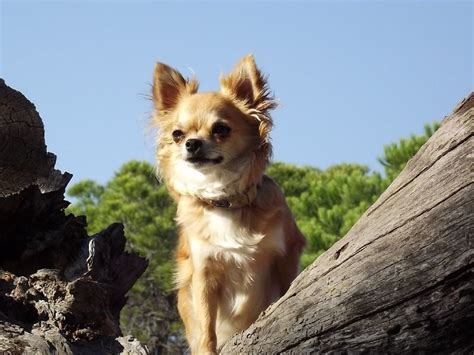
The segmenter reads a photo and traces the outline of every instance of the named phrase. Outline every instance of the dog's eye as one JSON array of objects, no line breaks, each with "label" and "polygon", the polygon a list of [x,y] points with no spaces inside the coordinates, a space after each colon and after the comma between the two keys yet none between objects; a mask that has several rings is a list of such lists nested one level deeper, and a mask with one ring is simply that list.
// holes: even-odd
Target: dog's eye
[{"label": "dog's eye", "polygon": [[214,125],[212,129],[212,135],[220,136],[222,137],[227,136],[230,134],[231,130],[231,128],[224,124],[218,123]]},{"label": "dog's eye", "polygon": [[180,141],[184,136],[184,132],[180,130],[176,130],[172,132],[173,140],[176,142]]}]

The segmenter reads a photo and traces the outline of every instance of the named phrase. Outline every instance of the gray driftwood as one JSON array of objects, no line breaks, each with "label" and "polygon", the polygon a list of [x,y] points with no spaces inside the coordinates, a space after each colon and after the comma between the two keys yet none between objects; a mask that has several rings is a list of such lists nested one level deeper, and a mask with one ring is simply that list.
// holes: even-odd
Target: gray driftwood
[{"label": "gray driftwood", "polygon": [[445,118],[440,128],[409,163],[401,174],[346,235],[298,276],[285,296],[268,308],[250,328],[232,338],[222,349],[223,354],[248,354],[371,353],[457,353],[472,354],[474,350],[474,271],[473,267],[474,245],[473,133],[474,129],[474,94],[463,100],[449,117]]},{"label": "gray driftwood", "polygon": [[69,204],[64,199],[64,190],[72,175],[54,170],[55,156],[46,150],[43,124],[33,105],[20,93],[10,88],[0,78],[0,354],[120,354],[146,354],[148,350],[132,337],[122,337],[119,325],[119,314],[126,301],[125,295],[147,266],[146,260],[132,253],[125,252],[125,239],[122,226],[116,223],[92,237],[87,236],[85,218],[65,214],[64,209]]}]

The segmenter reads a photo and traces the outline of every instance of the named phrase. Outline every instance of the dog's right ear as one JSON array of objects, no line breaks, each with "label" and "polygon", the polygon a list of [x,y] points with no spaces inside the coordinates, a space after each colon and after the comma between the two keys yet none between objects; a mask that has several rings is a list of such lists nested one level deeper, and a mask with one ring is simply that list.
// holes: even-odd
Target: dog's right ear
[{"label": "dog's right ear", "polygon": [[187,80],[176,70],[165,64],[161,63],[156,63],[154,71],[154,77],[152,93],[155,106],[159,111],[169,111],[176,107],[180,99],[184,95],[188,95],[196,93],[198,89],[198,83],[195,79]]}]

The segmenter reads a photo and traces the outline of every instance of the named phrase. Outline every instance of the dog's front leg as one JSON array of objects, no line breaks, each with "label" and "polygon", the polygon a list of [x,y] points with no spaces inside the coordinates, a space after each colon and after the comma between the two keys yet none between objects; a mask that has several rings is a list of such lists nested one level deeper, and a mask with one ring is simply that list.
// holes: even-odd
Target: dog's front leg
[{"label": "dog's front leg", "polygon": [[197,320],[199,323],[201,330],[201,336],[196,348],[192,350],[193,354],[217,354],[216,349],[217,344],[216,331],[217,301],[217,283],[215,277],[205,268],[199,270],[195,270],[192,281],[193,304]]}]

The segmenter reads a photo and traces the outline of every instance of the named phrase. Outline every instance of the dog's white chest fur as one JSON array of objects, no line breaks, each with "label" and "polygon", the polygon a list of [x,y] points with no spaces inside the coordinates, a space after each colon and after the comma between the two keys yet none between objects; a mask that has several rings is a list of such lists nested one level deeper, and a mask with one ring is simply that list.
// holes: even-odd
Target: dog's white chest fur
[{"label": "dog's white chest fur", "polygon": [[[243,314],[254,314],[254,312],[249,312],[249,308],[256,309],[261,309],[263,304],[267,304],[270,300],[262,298],[263,290],[274,287],[270,281],[273,266],[259,260],[262,254],[269,253],[284,253],[284,237],[282,225],[272,226],[270,235],[253,232],[240,223],[240,214],[237,210],[213,209],[204,213],[204,220],[199,225],[189,226],[187,235],[191,236],[188,240],[192,262],[195,269],[205,268],[208,263],[217,262],[224,264],[225,289],[223,289],[223,296],[220,300],[218,308],[217,331],[220,335],[217,339],[226,339],[238,328],[239,316]],[[202,228],[200,233],[195,229],[200,238],[193,237],[192,228],[198,228]],[[278,298],[280,290],[275,288],[271,299]],[[246,322],[245,318],[239,321]]]},{"label": "dog's white chest fur", "polygon": [[[284,253],[284,238],[282,226],[277,225],[271,228],[270,236],[251,230],[240,222],[240,215],[238,210],[218,209],[204,211],[204,221],[201,222],[201,229],[199,235],[204,237],[199,238],[191,237],[189,241],[194,268],[204,267],[203,263],[215,260],[230,264],[235,264],[240,271],[244,274],[251,274],[255,271],[250,269],[259,251],[273,251],[277,253]],[[190,233],[193,229],[188,229]]]},{"label": "dog's white chest fur", "polygon": [[201,262],[211,259],[217,259],[229,263],[235,263],[242,267],[254,258],[258,243],[264,238],[264,234],[253,233],[244,226],[242,226],[235,220],[239,218],[234,211],[216,209],[209,211],[205,211],[205,229],[204,238],[191,238],[191,251],[194,267],[200,267]]}]

